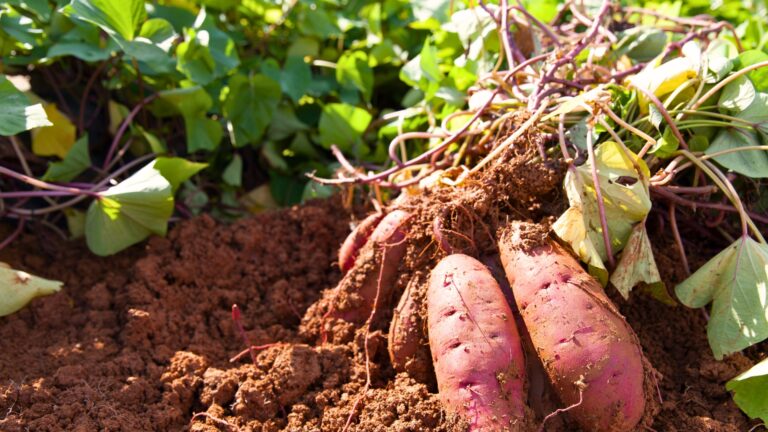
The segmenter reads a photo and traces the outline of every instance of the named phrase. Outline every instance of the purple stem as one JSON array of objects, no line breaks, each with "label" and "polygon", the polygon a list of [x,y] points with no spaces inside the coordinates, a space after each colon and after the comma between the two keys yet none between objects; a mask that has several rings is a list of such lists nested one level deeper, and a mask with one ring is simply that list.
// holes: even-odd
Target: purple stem
[{"label": "purple stem", "polygon": [[660,112],[664,118],[671,130],[673,134],[680,144],[684,149],[688,150],[688,146],[680,131],[669,113],[660,100],[653,94],[647,90],[638,86],[632,86],[635,88],[646,96],[656,107]]},{"label": "purple stem", "polygon": [[106,169],[110,164],[120,142],[128,127],[142,108],[159,96],[157,92],[143,99],[140,103],[135,106],[125,119],[116,133],[106,157],[103,165],[103,169]]},{"label": "purple stem", "polygon": [[25,226],[26,218],[20,216],[17,228],[0,244],[0,251],[6,247],[16,239],[20,235],[23,230],[24,226]]},{"label": "purple stem", "polygon": [[609,229],[599,179],[596,159],[595,155],[591,127],[587,133],[587,146],[589,161],[591,168],[592,178],[595,190],[602,231],[603,238],[610,269],[613,269],[615,265]]},{"label": "purple stem", "polygon": [[574,61],[576,57],[586,48],[588,44],[592,42],[598,34],[601,22],[609,12],[612,5],[609,0],[605,0],[585,37],[580,40],[575,47],[564,56],[557,60],[542,79],[540,80],[533,105],[534,109],[538,108],[543,98],[541,95],[543,87],[550,82],[559,68]]}]

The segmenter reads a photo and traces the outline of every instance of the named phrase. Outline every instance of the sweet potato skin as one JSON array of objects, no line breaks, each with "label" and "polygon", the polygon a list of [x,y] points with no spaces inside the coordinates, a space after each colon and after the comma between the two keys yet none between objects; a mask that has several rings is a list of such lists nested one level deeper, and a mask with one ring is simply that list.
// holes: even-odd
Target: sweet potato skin
[{"label": "sweet potato skin", "polygon": [[525,365],[521,343],[512,312],[498,284],[486,267],[474,258],[460,254],[453,254],[441,260],[431,273],[428,290],[428,330],[430,347],[441,400],[447,411],[459,414],[469,422],[471,431],[485,431],[524,430],[525,417],[527,409],[525,405]]},{"label": "sweet potato skin", "polygon": [[339,266],[342,274],[346,274],[353,266],[361,248],[366,244],[376,227],[384,216],[383,213],[378,212],[369,215],[358,224],[350,233],[342,244],[339,250],[338,257]]},{"label": "sweet potato skin", "polygon": [[336,289],[354,297],[348,304],[332,305],[330,316],[350,322],[361,323],[367,320],[373,308],[378,296],[378,308],[384,308],[389,306],[397,276],[397,269],[407,249],[406,238],[409,213],[401,210],[394,210],[388,214],[381,220],[372,233],[369,240],[361,254],[371,258],[371,262],[358,262],[342,279]]},{"label": "sweet potato skin", "polygon": [[426,292],[427,276],[423,273],[416,273],[407,285],[393,313],[388,335],[388,351],[393,368],[398,372],[405,372],[419,382],[426,383],[430,380],[432,366],[426,334],[426,316],[422,316],[422,308],[426,308]]},{"label": "sweet potato skin", "polygon": [[562,403],[566,406],[577,405],[567,412],[586,431],[632,431],[643,417],[646,401],[644,386],[644,358],[636,336],[616,308],[607,297],[598,282],[584,271],[576,260],[557,243],[544,237],[531,240],[532,224],[512,223],[501,235],[499,245],[500,255],[518,307],[533,344]]}]

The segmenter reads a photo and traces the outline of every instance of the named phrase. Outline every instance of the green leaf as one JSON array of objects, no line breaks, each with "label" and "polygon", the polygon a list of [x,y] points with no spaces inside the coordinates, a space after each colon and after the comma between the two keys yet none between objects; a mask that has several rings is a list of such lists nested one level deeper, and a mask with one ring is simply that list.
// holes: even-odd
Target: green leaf
[{"label": "green leaf", "polygon": [[660,29],[651,27],[638,26],[625,31],[620,35],[622,36],[613,53],[614,58],[619,58],[625,54],[632,59],[639,62],[646,62],[651,60],[661,53],[666,45],[667,40],[666,33]]},{"label": "green leaf", "polygon": [[439,61],[436,47],[432,46],[429,40],[429,38],[425,43],[420,54],[419,65],[424,77],[431,81],[437,82],[442,81],[443,75],[439,68]]},{"label": "green leaf", "polygon": [[44,279],[19,270],[14,270],[7,263],[0,262],[0,317],[9,315],[21,309],[34,298],[49,295],[59,291],[64,283],[57,281]]},{"label": "green leaf", "polygon": [[248,144],[255,143],[261,139],[270,123],[280,101],[281,97],[280,84],[262,74],[257,74],[250,77],[242,75],[236,75],[231,78],[229,84],[229,91],[223,109],[227,120],[231,123],[234,134],[233,144],[237,147],[242,147]]},{"label": "green leaf", "polygon": [[768,338],[768,246],[748,237],[737,240],[709,261],[692,275],[676,287],[675,292],[683,304],[693,308],[703,307],[712,301],[712,306],[707,331],[709,342],[716,359],[721,359],[726,355],[739,351]]},{"label": "green leaf", "polygon": [[138,27],[146,18],[145,4],[144,0],[73,0],[63,11],[69,16],[95,24],[113,37],[117,35],[123,39],[129,41],[134,39]]},{"label": "green leaf", "polygon": [[239,187],[242,183],[242,175],[243,161],[239,154],[235,154],[233,158],[222,173],[222,178],[224,182],[232,186]]},{"label": "green leaf", "polygon": [[[741,53],[734,61],[734,70],[739,70],[757,63],[763,62],[768,60],[768,54],[759,50],[749,50]],[[768,91],[768,70],[765,68],[759,68],[748,73],[747,76],[755,86],[756,90],[761,92]]]},{"label": "green leaf", "polygon": [[218,121],[207,118],[207,112],[213,105],[212,99],[202,87],[197,86],[168,90],[160,92],[160,98],[152,107],[155,114],[161,117],[179,114],[183,115],[187,140],[187,151],[192,152],[203,150],[213,150],[218,146],[223,134],[222,128]]},{"label": "green leaf", "polygon": [[192,81],[197,84],[206,85],[214,80],[227,74],[241,63],[234,43],[228,35],[216,27],[210,17],[206,15],[205,10],[201,9],[193,28],[185,29],[184,40],[177,48],[176,53],[178,62],[177,69],[184,74]]},{"label": "green leaf", "polygon": [[725,86],[720,96],[718,103],[718,107],[723,110],[734,112],[741,112],[748,108],[754,102],[756,95],[756,90],[750,79],[745,76],[740,76]]},{"label": "green leaf", "polygon": [[297,117],[292,107],[288,104],[282,104],[275,111],[267,133],[270,140],[279,141],[290,137],[294,135],[298,132],[307,130],[308,126],[300,120]]},{"label": "green leaf", "polygon": [[72,147],[67,153],[62,161],[50,163],[42,179],[45,181],[68,182],[74,179],[91,166],[91,162],[88,145],[88,135],[86,134],[76,141]]},{"label": "green leaf", "polygon": [[68,230],[69,230],[71,239],[78,239],[83,237],[85,233],[85,227],[86,213],[82,211],[71,208],[67,208],[62,210],[66,218]]},{"label": "green leaf", "polygon": [[0,111],[0,135],[8,136],[15,135],[19,133],[34,128],[54,125],[48,119],[45,111],[41,104],[30,104],[29,99],[10,82],[4,75],[0,75],[0,106],[3,108]]},{"label": "green leaf", "polygon": [[764,423],[768,423],[768,392],[765,391],[768,389],[768,359],[764,359],[759,363],[743,373],[727,382],[726,386],[727,390],[734,392],[734,400],[741,410],[745,412],[752,419],[761,419]]},{"label": "green leaf", "polygon": [[362,51],[348,51],[343,54],[337,62],[336,73],[336,78],[340,85],[350,87],[356,88],[362,93],[365,100],[369,101],[372,94],[374,82],[373,70],[368,63],[368,57],[366,53]]},{"label": "green leaf", "polygon": [[652,285],[661,285],[663,288],[663,283],[656,265],[652,249],[645,226],[645,223],[641,222],[634,227],[615,269],[611,276],[610,281],[622,295],[627,300],[630,292],[637,284]]},{"label": "green leaf", "polygon": [[52,45],[48,50],[46,57],[54,59],[62,57],[73,56],[87,62],[95,62],[108,59],[111,55],[111,51],[108,47],[102,48],[93,44],[85,42],[60,42]]},{"label": "green leaf", "polygon": [[679,147],[679,142],[670,128],[666,128],[662,134],[662,136],[652,148],[649,152],[650,153],[659,158],[664,159],[672,157]]},{"label": "green leaf", "polygon": [[302,57],[288,57],[279,78],[282,91],[290,97],[294,102],[298,102],[301,97],[304,96],[312,83],[312,73],[309,64],[305,62]]},{"label": "green leaf", "polygon": [[172,186],[155,166],[155,160],[127,179],[99,194],[98,198],[90,205],[86,217],[86,241],[90,250],[94,253],[101,256],[111,255],[143,240],[152,234],[165,235],[167,228],[167,222],[173,211],[174,204]]},{"label": "green leaf", "polygon": [[126,55],[137,60],[142,73],[152,76],[163,74],[168,74],[175,71],[176,63],[169,53],[153,42],[141,39],[122,42],[121,45]]},{"label": "green leaf", "polygon": [[529,13],[539,20],[545,23],[549,22],[555,18],[558,8],[561,3],[556,0],[524,0],[522,3]]},{"label": "green leaf", "polygon": [[[751,150],[747,151],[737,151],[714,157],[714,160],[723,166],[740,174],[754,178],[768,178],[768,151],[762,150]],[[756,133],[750,130],[746,130],[738,128],[730,128],[721,130],[708,148],[705,153],[710,154],[729,149],[737,149],[741,147],[762,145]]]},{"label": "green leaf", "polygon": [[355,143],[359,141],[370,122],[372,118],[371,114],[361,108],[345,104],[333,103],[325,106],[320,117],[319,124],[319,141],[325,148],[329,148],[335,144],[343,151],[350,151]]},{"label": "green leaf", "polygon": [[154,166],[171,185],[174,195],[181,184],[208,166],[207,163],[194,162],[178,157],[163,157],[156,158]]}]

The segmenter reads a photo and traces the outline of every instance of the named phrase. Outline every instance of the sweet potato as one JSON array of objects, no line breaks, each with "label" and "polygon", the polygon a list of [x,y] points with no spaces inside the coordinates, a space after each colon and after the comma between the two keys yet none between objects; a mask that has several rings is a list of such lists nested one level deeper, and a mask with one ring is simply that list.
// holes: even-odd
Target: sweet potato
[{"label": "sweet potato", "polygon": [[341,303],[332,305],[330,316],[350,322],[360,323],[368,319],[378,296],[380,308],[386,307],[393,294],[393,289],[397,276],[397,269],[406,251],[406,242],[407,222],[410,216],[407,212],[400,210],[394,210],[385,216],[379,223],[372,233],[368,242],[364,247],[360,258],[368,258],[359,260],[340,282],[334,295]]},{"label": "sweet potato", "polygon": [[428,334],[441,402],[449,412],[458,414],[468,420],[471,431],[525,430],[525,364],[520,339],[510,307],[490,271],[479,261],[466,255],[454,254],[442,259],[431,273],[428,291]]},{"label": "sweet potato", "polygon": [[646,404],[644,358],[636,336],[616,308],[606,296],[599,283],[585,272],[574,258],[536,225],[524,223],[512,223],[500,236],[499,247],[502,263],[511,286],[515,300],[533,344],[562,403],[570,408],[567,412],[586,431],[632,431],[643,416]]},{"label": "sweet potato", "polygon": [[432,367],[426,334],[423,327],[425,323],[421,314],[421,310],[426,300],[426,289],[427,277],[422,273],[417,273],[411,279],[405,289],[398,304],[393,313],[388,336],[388,350],[393,368],[399,372],[405,372],[413,378],[422,383],[428,382]]},{"label": "sweet potato", "polygon": [[384,216],[383,213],[377,212],[368,216],[359,223],[350,233],[340,247],[338,254],[338,260],[340,269],[342,274],[346,274],[353,266],[361,248],[365,245],[376,227]]}]

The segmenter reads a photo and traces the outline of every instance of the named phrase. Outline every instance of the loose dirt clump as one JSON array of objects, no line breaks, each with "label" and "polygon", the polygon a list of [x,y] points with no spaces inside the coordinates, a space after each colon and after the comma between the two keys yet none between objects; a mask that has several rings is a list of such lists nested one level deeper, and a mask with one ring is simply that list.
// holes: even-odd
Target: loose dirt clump
[{"label": "loose dirt clump", "polygon": [[[165,239],[159,237],[111,258],[94,258],[83,246],[28,234],[0,254],[0,260],[26,271],[66,282],[61,293],[37,300],[17,314],[0,319],[0,431],[165,431],[169,430],[222,431],[384,431],[464,431],[464,425],[442,412],[430,364],[421,365],[419,379],[393,370],[386,347],[393,306],[378,313],[369,326],[346,323],[344,328],[331,327],[331,337],[323,339],[323,315],[315,304],[326,301],[341,278],[336,261],[338,247],[351,228],[338,198],[256,216],[227,226],[205,216],[179,223]],[[470,176],[462,188],[437,187],[398,201],[398,206],[412,214],[406,256],[400,263],[391,306],[396,303],[414,273],[424,276],[449,249],[479,257],[494,269],[496,249],[495,232],[510,219],[529,220],[548,226],[565,205],[561,190],[563,167],[552,162],[530,163],[533,145],[507,154],[480,176]],[[749,422],[737,409],[722,385],[753,362],[739,354],[718,363],[713,359],[703,331],[704,319],[699,311],[663,305],[638,293],[628,302],[615,299],[639,337],[649,360],[662,376],[658,388],[664,403],[652,426],[655,431],[731,431],[748,429]],[[255,365],[247,353],[232,363],[228,360],[246,348],[230,317],[232,304],[239,304],[247,337],[257,347]],[[668,287],[681,279],[671,246],[656,253]],[[556,419],[548,430],[576,430]],[[435,242],[435,226],[443,240]]]}]

